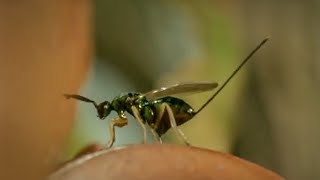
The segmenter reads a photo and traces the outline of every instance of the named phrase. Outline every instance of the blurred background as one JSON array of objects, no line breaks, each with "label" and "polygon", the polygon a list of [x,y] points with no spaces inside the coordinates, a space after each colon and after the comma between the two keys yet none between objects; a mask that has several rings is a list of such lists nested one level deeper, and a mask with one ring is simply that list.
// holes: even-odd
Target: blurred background
[{"label": "blurred background", "polygon": [[[194,146],[231,153],[272,170],[289,179],[296,180],[320,178],[320,157],[317,153],[320,148],[320,107],[319,91],[320,87],[320,27],[320,1],[313,0],[307,1],[292,0],[288,1],[264,0],[248,1],[183,1],[173,0],[153,1],[139,0],[135,1],[123,0],[114,1],[104,0],[97,0],[83,5],[75,16],[84,16],[81,10],[90,8],[88,17],[92,18],[85,23],[91,30],[88,37],[93,39],[84,42],[93,46],[91,53],[84,53],[80,48],[75,51],[82,57],[92,57],[83,66],[83,78],[75,88],[61,88],[65,93],[77,93],[99,102],[106,100],[111,101],[113,97],[126,92],[143,92],[181,82],[213,81],[222,84],[246,56],[266,37],[270,37],[269,41],[237,75],[225,89],[196,117],[180,127]],[[113,113],[103,121],[99,120],[91,104],[77,102],[75,121],[71,126],[72,130],[64,147],[63,160],[69,159],[86,146],[94,143],[105,144],[109,141],[108,122],[117,115]],[[130,117],[128,126],[116,129],[116,146],[139,143],[142,139],[142,132],[136,121]],[[181,97],[197,110],[213,92]],[[170,130],[163,138],[166,143],[181,143]],[[77,26],[72,27],[76,22],[70,21],[70,23],[62,24],[70,27],[69,37],[77,30]],[[66,12],[73,8],[69,2]],[[67,13],[61,19],[70,17]],[[150,135],[148,140],[152,143],[153,139]],[[53,12],[61,7],[57,5]],[[29,5],[29,9],[33,10],[33,6]],[[70,78],[64,82],[75,80]]]}]

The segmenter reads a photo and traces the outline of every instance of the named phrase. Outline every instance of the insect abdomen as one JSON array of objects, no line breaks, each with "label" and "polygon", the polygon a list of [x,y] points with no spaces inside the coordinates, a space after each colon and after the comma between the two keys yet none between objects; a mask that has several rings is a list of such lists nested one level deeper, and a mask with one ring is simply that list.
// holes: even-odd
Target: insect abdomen
[{"label": "insect abdomen", "polygon": [[[188,104],[184,101],[180,99],[174,97],[170,97],[168,96],[154,101],[154,106],[157,110],[157,116],[159,116],[159,110],[163,103],[165,103],[169,105],[174,115],[175,120],[177,125],[181,125],[191,119],[194,115],[195,114],[193,108]],[[171,128],[170,121],[169,117],[167,112],[165,111],[161,119],[159,126],[155,129],[157,133],[161,136],[163,134],[168,130]]]}]

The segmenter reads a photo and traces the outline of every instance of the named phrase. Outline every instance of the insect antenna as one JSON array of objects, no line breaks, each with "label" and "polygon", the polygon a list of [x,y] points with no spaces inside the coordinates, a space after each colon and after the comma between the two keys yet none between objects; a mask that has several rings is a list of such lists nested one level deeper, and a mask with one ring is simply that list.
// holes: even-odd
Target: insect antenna
[{"label": "insect antenna", "polygon": [[232,73],[229,77],[218,90],[214,93],[212,97],[211,97],[203,104],[199,110],[195,112],[194,116],[200,112],[214,99],[229,82],[238,72],[255,53],[270,39],[268,38],[266,38],[245,58],[242,62]]},{"label": "insect antenna", "polygon": [[98,106],[95,101],[94,101],[82,96],[74,94],[63,94],[63,95],[66,99],[70,99],[71,98],[86,102],[93,103],[93,104],[97,109],[98,107]]}]

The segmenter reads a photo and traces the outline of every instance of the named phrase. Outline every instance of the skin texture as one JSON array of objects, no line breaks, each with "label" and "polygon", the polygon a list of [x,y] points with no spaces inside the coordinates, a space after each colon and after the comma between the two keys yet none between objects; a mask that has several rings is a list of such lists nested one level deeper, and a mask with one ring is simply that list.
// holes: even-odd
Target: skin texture
[{"label": "skin texture", "polygon": [[142,180],[147,179],[162,180],[160,179],[190,180],[194,179],[235,180],[283,180],[283,178],[272,172],[259,166],[231,155],[200,148],[165,144],[146,144],[144,145],[135,145],[107,150],[100,151],[83,156],[65,165],[50,176],[48,180],[73,180],[85,178],[86,179],[96,180],[111,179],[115,180],[122,179]]},{"label": "skin texture", "polygon": [[0,179],[42,179],[55,167],[58,158],[74,119],[75,102],[65,100],[60,94],[66,92],[77,92],[84,78],[88,68],[91,55],[90,20],[91,13],[90,1],[84,0],[74,1],[68,0],[60,1],[52,0],[46,1],[32,0],[30,1],[0,1],[0,110],[0,170],[1,168]]}]

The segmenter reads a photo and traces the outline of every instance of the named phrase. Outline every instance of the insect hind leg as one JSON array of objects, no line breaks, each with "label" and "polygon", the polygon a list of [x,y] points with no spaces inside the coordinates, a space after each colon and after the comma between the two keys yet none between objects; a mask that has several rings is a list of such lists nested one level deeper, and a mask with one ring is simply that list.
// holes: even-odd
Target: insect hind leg
[{"label": "insect hind leg", "polygon": [[188,146],[192,146],[191,145],[188,140],[184,134],[177,126],[175,118],[173,112],[171,108],[168,104],[164,103],[163,106],[163,108],[165,108],[169,116],[170,124],[171,128],[175,131],[176,135]]},{"label": "insect hind leg", "polygon": [[158,143],[162,144],[162,139],[161,138],[153,128],[151,126],[150,130],[156,140],[157,142],[158,140]]}]

